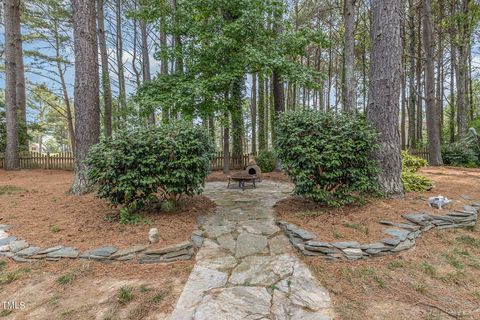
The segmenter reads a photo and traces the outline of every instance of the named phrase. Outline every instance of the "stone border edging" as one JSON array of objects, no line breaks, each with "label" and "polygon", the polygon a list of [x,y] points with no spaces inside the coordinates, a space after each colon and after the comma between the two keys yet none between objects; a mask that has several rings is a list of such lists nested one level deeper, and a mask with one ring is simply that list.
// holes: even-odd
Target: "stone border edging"
[{"label": "stone border edging", "polygon": [[149,263],[165,263],[183,260],[191,260],[197,247],[198,248],[203,244],[202,231],[196,229],[192,234],[191,241],[186,241],[178,244],[156,249],[150,248],[146,245],[136,245],[123,249],[119,249],[113,246],[106,245],[91,250],[87,250],[82,252],[76,248],[59,245],[43,249],[37,246],[31,246],[26,240],[18,239],[14,236],[9,234],[10,225],[0,224],[0,255],[9,258],[19,263],[32,262],[40,260],[53,261],[58,261],[63,258],[66,259],[82,259],[106,262],[110,262],[119,261],[123,262],[128,261],[144,264]]},{"label": "stone border edging", "polygon": [[469,205],[465,205],[462,210],[455,210],[443,216],[424,213],[408,213],[401,216],[409,222],[405,223],[397,223],[389,221],[380,221],[381,224],[391,226],[383,231],[391,237],[373,243],[361,244],[355,241],[337,242],[323,242],[314,240],[317,238],[314,234],[286,221],[276,221],[284,232],[293,246],[301,253],[305,256],[321,256],[329,260],[348,260],[350,261],[392,254],[412,248],[415,244],[416,239],[422,235],[422,233],[434,228],[441,229],[467,227],[476,225],[477,220],[480,209],[480,201]]}]

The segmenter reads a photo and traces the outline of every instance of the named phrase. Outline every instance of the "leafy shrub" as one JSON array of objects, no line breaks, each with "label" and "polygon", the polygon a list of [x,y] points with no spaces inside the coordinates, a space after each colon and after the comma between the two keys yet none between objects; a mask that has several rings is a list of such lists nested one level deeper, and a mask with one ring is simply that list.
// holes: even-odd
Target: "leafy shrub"
[{"label": "leafy shrub", "polygon": [[346,114],[338,115],[331,113],[321,113],[314,111],[285,112],[278,118],[277,127],[276,150],[282,163],[283,169],[295,184],[294,192],[299,195],[330,206],[339,206],[351,203],[360,199],[362,194],[367,193],[377,192],[378,186],[376,178],[377,166],[371,159],[372,152],[377,148],[376,141],[377,135],[374,129],[369,125],[364,117]]},{"label": "leafy shrub", "polygon": [[428,164],[427,160],[411,155],[408,151],[402,151],[401,155],[402,161],[402,170],[405,171],[410,172],[414,172],[412,173],[418,172],[419,169],[428,165]]},{"label": "leafy shrub", "polygon": [[476,167],[478,164],[478,157],[474,150],[464,143],[462,142],[454,143],[442,146],[442,156],[444,164],[453,166],[466,167]]},{"label": "leafy shrub", "polygon": [[275,154],[271,151],[267,150],[261,150],[255,160],[257,164],[264,173],[272,172],[275,168],[276,162]]},{"label": "leafy shrub", "polygon": [[135,211],[141,209],[147,202],[160,199],[177,201],[183,195],[191,196],[203,192],[202,187],[206,177],[210,171],[210,160],[213,154],[213,148],[207,133],[202,129],[186,122],[173,122],[159,127],[128,130],[120,133],[113,139],[105,140],[92,147],[85,162],[89,169],[88,174],[89,180],[98,187],[97,196],[108,201],[114,206],[123,205],[121,212],[122,220],[127,222],[129,216]]},{"label": "leafy shrub", "polygon": [[423,176],[416,174],[420,168],[427,166],[428,162],[424,159],[417,157],[413,156],[406,151],[402,151],[401,155],[402,159],[402,173],[401,177],[405,192],[421,192],[426,191],[431,189],[433,185],[431,181],[427,178]]}]

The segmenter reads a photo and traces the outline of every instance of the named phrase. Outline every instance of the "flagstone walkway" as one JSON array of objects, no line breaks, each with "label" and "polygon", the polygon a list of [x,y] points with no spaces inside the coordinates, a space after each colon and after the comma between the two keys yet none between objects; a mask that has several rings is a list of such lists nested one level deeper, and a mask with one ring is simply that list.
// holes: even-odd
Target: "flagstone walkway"
[{"label": "flagstone walkway", "polygon": [[254,320],[268,319],[277,320],[322,320],[331,319],[333,315],[329,293],[318,284],[308,268],[291,251],[291,247],[287,239],[275,224],[273,216],[273,205],[278,201],[288,196],[292,188],[289,184],[264,181],[257,185],[257,189],[248,189],[244,191],[236,189],[226,189],[226,182],[213,182],[206,185],[205,194],[217,203],[216,213],[203,224],[205,241],[196,256],[196,263],[171,316],[171,320],[235,320],[239,319]]}]

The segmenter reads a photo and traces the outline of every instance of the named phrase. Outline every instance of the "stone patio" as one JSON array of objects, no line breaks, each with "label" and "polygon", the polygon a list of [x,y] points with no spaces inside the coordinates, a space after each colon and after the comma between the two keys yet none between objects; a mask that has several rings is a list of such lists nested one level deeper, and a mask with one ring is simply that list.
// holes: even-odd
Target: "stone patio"
[{"label": "stone patio", "polygon": [[202,226],[203,245],[196,256],[196,264],[186,284],[170,320],[217,320],[224,319],[233,320],[240,319],[255,320],[266,319],[287,320],[332,319],[333,313],[328,292],[318,284],[308,268],[292,252],[288,240],[274,222],[273,205],[278,201],[289,196],[293,185],[264,181],[255,189],[241,190],[227,189],[224,182],[213,182],[206,185],[205,194],[217,203],[216,212]]}]

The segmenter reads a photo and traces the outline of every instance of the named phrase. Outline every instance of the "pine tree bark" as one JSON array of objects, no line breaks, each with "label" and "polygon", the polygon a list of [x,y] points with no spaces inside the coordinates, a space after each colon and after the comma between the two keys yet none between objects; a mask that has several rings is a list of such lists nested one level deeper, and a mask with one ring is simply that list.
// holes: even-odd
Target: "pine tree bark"
[{"label": "pine tree bark", "polygon": [[421,94],[423,87],[423,66],[422,61],[420,58],[422,55],[422,42],[421,31],[422,27],[421,19],[419,13],[419,18],[417,22],[417,50],[416,57],[417,55],[416,64],[416,85],[417,105],[416,112],[417,110],[416,119],[416,135],[417,145],[421,145],[423,140],[423,100]]},{"label": "pine tree bark", "polygon": [[413,5],[413,0],[409,0],[409,32],[410,36],[409,51],[409,104],[409,115],[408,119],[409,125],[408,133],[409,139],[409,148],[415,148],[417,144],[416,119],[416,108],[417,102],[415,90],[415,52],[416,44],[415,21],[415,9]]},{"label": "pine tree bark", "polygon": [[232,86],[231,95],[230,100],[231,98],[232,108],[231,114],[232,124],[232,157],[240,157],[243,153],[243,122],[242,101],[243,77],[235,80]]},{"label": "pine tree bark", "polygon": [[[160,71],[161,75],[168,75],[168,62],[167,43],[166,22],[166,18],[164,14],[160,19],[160,41],[161,63],[161,67]],[[168,122],[169,118],[169,107],[165,105],[163,106],[162,107],[162,122]]]},{"label": "pine tree bark", "polygon": [[98,40],[100,49],[101,63],[102,68],[101,73],[102,85],[103,89],[104,109],[104,133],[107,138],[112,136],[112,96],[110,79],[109,70],[109,65],[106,41],[105,33],[104,16],[104,0],[98,0],[97,5],[98,33]]},{"label": "pine tree bark", "polygon": [[367,117],[378,131],[379,135],[378,139],[379,149],[374,156],[378,162],[380,171],[378,176],[378,180],[382,193],[388,197],[396,197],[403,196],[403,189],[401,177],[400,139],[398,130],[400,91],[400,81],[402,58],[402,44],[400,30],[401,22],[402,0],[372,0],[372,43],[369,99],[367,113]]},{"label": "pine tree bark", "polygon": [[257,98],[257,74],[253,72],[252,77],[252,92],[251,107],[252,137],[251,150],[252,154],[256,154],[257,152]]},{"label": "pine tree bark", "polygon": [[7,137],[5,160],[4,168],[7,170],[20,170],[19,149],[18,122],[19,116],[17,106],[17,46],[19,17],[20,4],[20,0],[7,0],[4,5],[5,13],[5,71],[6,75],[5,86],[6,131]]},{"label": "pine tree bark", "polygon": [[19,146],[22,151],[28,151],[27,130],[27,122],[26,103],[25,80],[25,71],[24,64],[22,39],[21,26],[21,18],[20,9],[15,11],[16,43],[16,88],[17,94],[16,98],[17,102],[17,108],[19,115],[19,130],[24,134],[19,136]]},{"label": "pine tree bark", "polygon": [[355,41],[354,37],[355,21],[355,0],[344,0],[344,24],[345,28],[344,45],[344,73],[343,96],[343,108],[345,112],[354,112],[356,108],[355,93],[354,63],[354,57]]},{"label": "pine tree bark", "polygon": [[439,166],[443,165],[441,154],[440,132],[439,131],[440,127],[437,107],[435,99],[435,83],[434,54],[433,30],[432,25],[431,0],[423,0],[422,13],[423,11],[423,43],[426,56],[425,67],[425,82],[426,104],[427,129],[428,139],[429,163],[434,166]]},{"label": "pine tree bark", "polygon": [[116,0],[115,12],[116,16],[116,49],[117,61],[118,91],[119,97],[118,97],[120,109],[120,114],[122,119],[126,119],[127,108],[126,87],[125,80],[123,56],[123,48],[122,15],[122,0]]},{"label": "pine tree bark", "polygon": [[259,72],[258,75],[258,150],[261,151],[267,148],[266,139],[265,122],[266,124],[265,113],[265,80],[263,74],[263,72]]},{"label": "pine tree bark", "polygon": [[89,190],[89,185],[87,175],[87,168],[83,162],[91,146],[98,143],[100,130],[99,90],[98,53],[96,17],[96,0],[72,0],[74,36],[75,68],[75,86],[74,90],[75,102],[75,124],[76,140],[75,163],[75,174],[71,189],[72,194],[81,195]]},{"label": "pine tree bark", "polygon": [[[150,60],[148,45],[148,35],[147,24],[144,19],[140,20],[141,38],[142,61],[143,83],[151,81]],[[148,117],[148,125],[155,125],[155,112],[156,111],[152,110]]]}]

